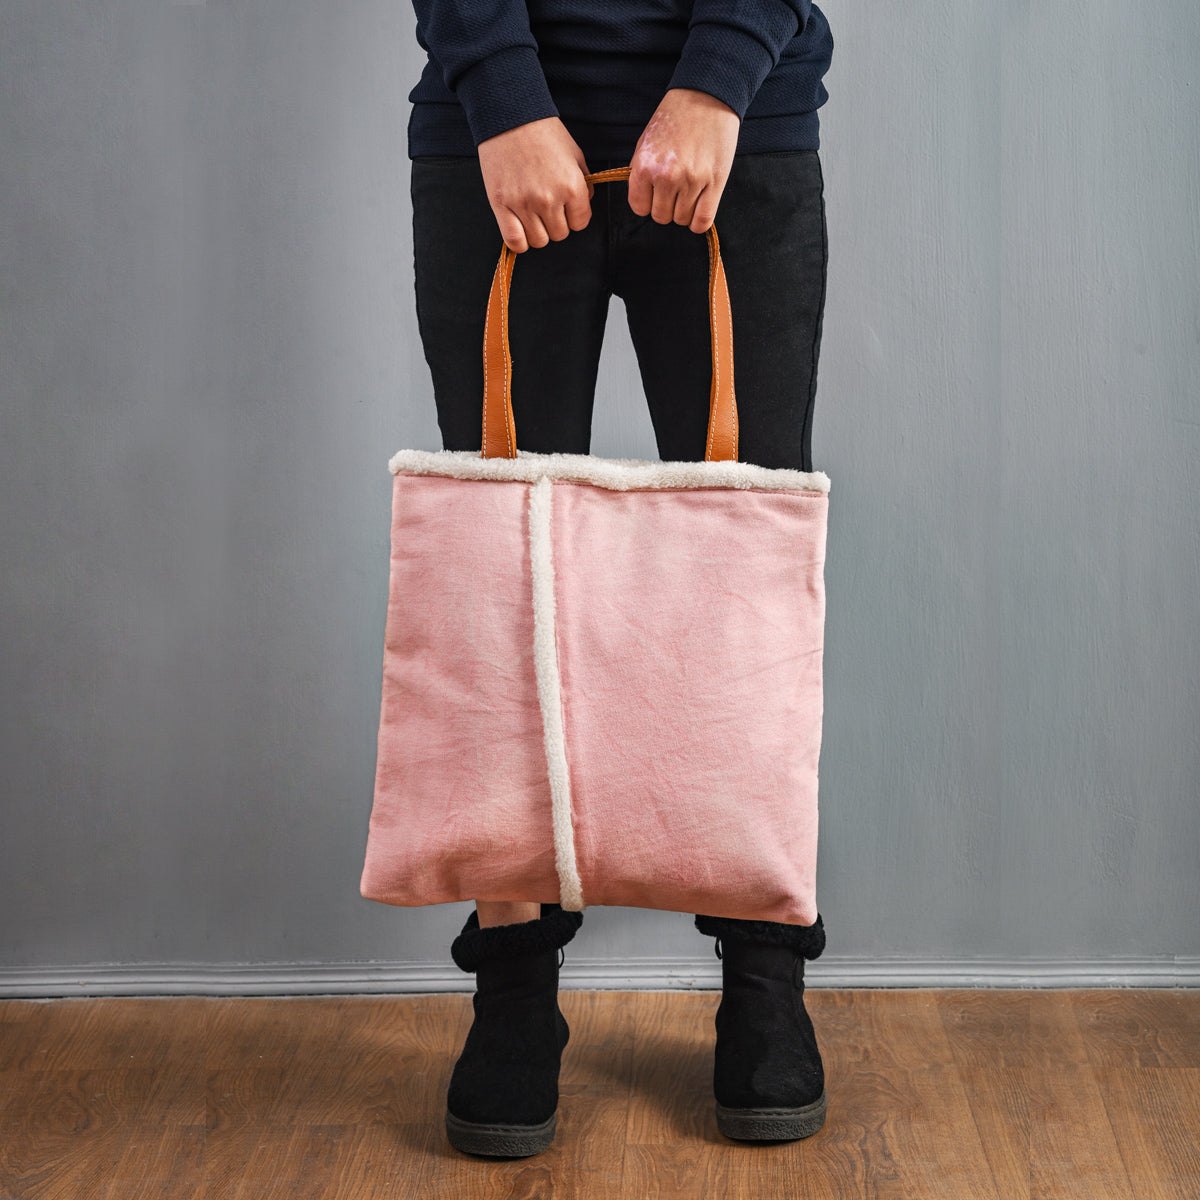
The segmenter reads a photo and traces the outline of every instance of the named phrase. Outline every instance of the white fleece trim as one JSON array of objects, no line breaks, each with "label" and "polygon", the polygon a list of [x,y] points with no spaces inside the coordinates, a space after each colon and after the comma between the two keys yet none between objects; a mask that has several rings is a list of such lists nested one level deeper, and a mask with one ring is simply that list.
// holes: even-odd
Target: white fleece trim
[{"label": "white fleece trim", "polygon": [[806,472],[788,468],[768,468],[748,462],[712,461],[684,462],[605,458],[592,455],[519,451],[517,458],[496,457],[486,458],[476,451],[430,451],[403,449],[394,454],[387,465],[392,474],[436,475],[464,479],[536,482],[541,478],[586,483],[614,490],[689,488],[725,488],[829,492],[830,478],[824,471]]},{"label": "white fleece trim", "polygon": [[530,490],[528,505],[534,636],[534,658],[538,697],[541,711],[551,797],[556,869],[559,878],[561,907],[568,911],[580,911],[585,907],[575,848],[569,773],[567,761],[561,687],[556,640],[555,593],[551,530],[552,482],[543,475]]}]

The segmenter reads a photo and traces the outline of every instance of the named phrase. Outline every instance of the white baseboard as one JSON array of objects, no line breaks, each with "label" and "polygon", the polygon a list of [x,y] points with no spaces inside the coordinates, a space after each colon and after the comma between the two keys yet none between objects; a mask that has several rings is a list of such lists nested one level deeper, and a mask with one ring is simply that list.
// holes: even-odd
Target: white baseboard
[{"label": "white baseboard", "polygon": [[[0,968],[0,998],[186,995],[211,996],[287,996],[344,994],[417,994],[474,990],[474,978],[447,962],[384,962],[219,964],[97,964]],[[829,955],[806,965],[806,981],[812,988],[1043,988],[1200,987],[1200,957],[1088,960],[989,959],[943,960],[839,958]],[[563,988],[650,990],[717,989],[720,985],[720,963],[712,955],[683,958],[653,958],[616,961],[568,956],[561,974]]]}]

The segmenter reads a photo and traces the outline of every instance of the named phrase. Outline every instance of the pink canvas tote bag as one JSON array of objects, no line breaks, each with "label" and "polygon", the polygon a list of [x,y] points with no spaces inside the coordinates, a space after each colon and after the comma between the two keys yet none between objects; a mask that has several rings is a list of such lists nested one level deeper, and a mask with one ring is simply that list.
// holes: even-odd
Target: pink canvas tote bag
[{"label": "pink canvas tote bag", "polygon": [[[401,450],[388,461],[392,478],[391,557],[375,788],[360,891],[368,899],[405,906],[467,900],[560,902],[567,910],[622,905],[811,925],[817,918],[818,771],[823,707],[824,568],[829,476],[738,462],[731,312],[717,234],[708,237],[712,373],[706,458],[700,462],[665,462],[518,451],[511,399],[513,375],[508,343],[508,296],[515,255],[504,246],[491,287],[485,329],[482,452]],[[625,166],[587,176],[596,184],[629,176]]]}]

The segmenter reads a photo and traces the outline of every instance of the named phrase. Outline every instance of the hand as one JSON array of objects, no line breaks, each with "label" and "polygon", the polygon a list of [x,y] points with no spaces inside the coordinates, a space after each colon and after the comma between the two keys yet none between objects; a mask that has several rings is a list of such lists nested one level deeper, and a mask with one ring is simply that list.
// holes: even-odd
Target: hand
[{"label": "hand", "polygon": [[628,189],[630,207],[640,216],[650,215],[659,224],[679,223],[698,233],[706,232],[713,222],[731,169],[740,127],[740,118],[728,105],[706,93],[690,89],[669,89],[640,137],[634,151]]},{"label": "hand", "polygon": [[589,224],[594,186],[583,178],[588,171],[584,155],[558,117],[547,117],[518,126],[480,142],[477,149],[487,195],[504,242],[516,253],[565,239],[571,230],[581,230]]}]

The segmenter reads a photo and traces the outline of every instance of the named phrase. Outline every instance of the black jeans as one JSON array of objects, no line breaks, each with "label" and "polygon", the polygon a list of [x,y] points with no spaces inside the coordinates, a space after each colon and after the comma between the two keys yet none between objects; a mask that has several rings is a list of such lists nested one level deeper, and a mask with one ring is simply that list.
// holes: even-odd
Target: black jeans
[{"label": "black jeans", "polygon": [[[514,412],[519,448],[542,452],[589,453],[595,382],[610,295],[624,301],[661,460],[703,460],[711,374],[708,315],[706,239],[679,225],[660,225],[630,210],[625,182],[596,184],[592,218],[586,229],[517,256],[512,284],[510,314]],[[818,150],[737,155],[716,216],[733,314],[735,382],[739,413],[739,458],[764,466],[812,470],[810,442],[826,284],[827,250],[823,179]],[[411,179],[417,312],[424,353],[431,372],[444,449],[481,448],[482,344],[487,296],[502,243],[475,158],[413,158]],[[625,164],[606,160],[588,164],[592,171]]]}]

